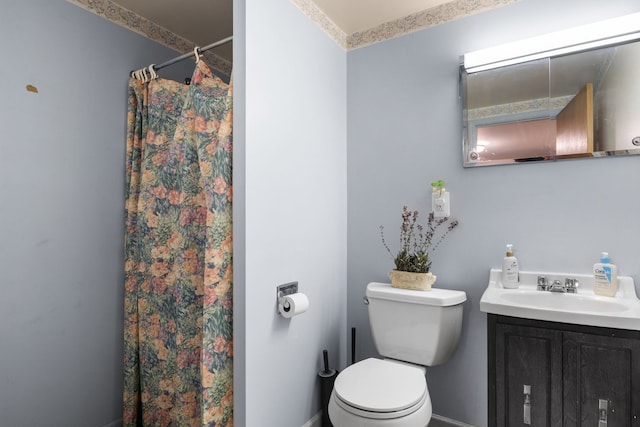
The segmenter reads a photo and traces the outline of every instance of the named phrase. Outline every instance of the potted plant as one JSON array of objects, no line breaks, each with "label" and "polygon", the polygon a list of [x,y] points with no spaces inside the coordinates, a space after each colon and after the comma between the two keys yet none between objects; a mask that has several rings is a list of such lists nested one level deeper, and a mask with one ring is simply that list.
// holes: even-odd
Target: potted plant
[{"label": "potted plant", "polygon": [[419,223],[418,218],[419,214],[417,210],[410,210],[404,205],[402,213],[402,222],[400,230],[400,249],[394,254],[386,242],[384,235],[384,227],[380,226],[382,243],[393,259],[396,267],[389,275],[393,286],[401,288],[419,290],[430,290],[437,277],[430,272],[431,262],[430,255],[435,251],[447,235],[451,231],[458,225],[458,221],[447,217],[436,219],[432,211],[429,215],[426,227]]}]

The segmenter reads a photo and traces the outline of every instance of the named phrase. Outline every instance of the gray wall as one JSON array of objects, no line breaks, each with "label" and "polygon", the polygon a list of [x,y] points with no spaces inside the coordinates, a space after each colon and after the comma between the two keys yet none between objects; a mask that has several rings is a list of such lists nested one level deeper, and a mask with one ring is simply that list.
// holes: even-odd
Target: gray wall
[{"label": "gray wall", "polygon": [[[328,349],[332,364],[344,363],[346,312],[346,172],[346,53],[290,2],[285,0],[248,0],[234,8],[234,36],[244,40],[244,49],[238,47],[238,38],[234,40],[234,80],[239,90],[234,97],[234,221],[238,221],[234,238],[234,309],[236,318],[235,337],[236,388],[235,393],[236,425],[300,427],[321,409],[317,374],[321,367],[322,349]],[[306,313],[287,321],[276,310],[276,285],[298,280],[300,291],[308,295],[310,307]]]},{"label": "gray wall", "polygon": [[514,4],[348,53],[348,326],[358,327],[359,343],[358,360],[376,353],[370,337],[367,313],[361,298],[369,281],[385,281],[393,263],[380,242],[378,226],[385,225],[389,242],[397,242],[401,207],[405,204],[426,214],[430,210],[429,181],[442,178],[451,192],[452,213],[461,223],[434,255],[432,271],[439,277],[435,286],[466,291],[463,331],[458,351],[448,364],[428,369],[427,376],[435,413],[478,426],[486,426],[486,315],[479,310],[479,300],[488,282],[489,268],[501,266],[505,243],[514,243],[522,270],[588,273],[602,250],[608,250],[624,275],[630,275],[640,283],[640,223],[636,215],[640,208],[637,185],[640,180],[640,157],[582,160],[466,169],[462,168],[460,106],[458,102],[457,69],[460,56],[466,52],[640,10],[637,0],[600,1],[594,0],[522,0]]},{"label": "gray wall", "polygon": [[[128,71],[175,57],[176,53],[62,0],[9,0],[2,3],[0,30],[2,65],[0,69],[0,121],[3,130],[0,145],[0,423],[4,426],[45,426],[84,427],[117,424],[121,416],[122,372],[122,261],[124,194],[124,148]],[[193,66],[175,67],[164,75],[182,78],[191,73]],[[25,85],[37,86],[39,93],[26,92]]]}]

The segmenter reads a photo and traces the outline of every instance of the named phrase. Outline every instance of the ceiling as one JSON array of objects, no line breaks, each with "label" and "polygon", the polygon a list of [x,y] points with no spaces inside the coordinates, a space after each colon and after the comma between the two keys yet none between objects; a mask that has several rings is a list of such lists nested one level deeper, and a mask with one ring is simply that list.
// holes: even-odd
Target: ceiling
[{"label": "ceiling", "polygon": [[[115,3],[151,21],[198,46],[204,46],[233,35],[233,0],[155,0],[151,1],[129,0],[111,0]],[[232,61],[232,43],[228,44],[212,49],[213,53],[225,59]]]},{"label": "ceiling", "polygon": [[[112,0],[122,6],[199,46],[204,46],[232,35],[233,31],[232,18],[233,0],[161,0],[148,1],[132,0]],[[315,5],[326,15],[347,35],[357,32],[450,2],[451,0],[314,0]],[[232,57],[232,45],[229,43],[213,50],[215,54],[230,61]]]},{"label": "ceiling", "polygon": [[314,0],[314,2],[338,27],[348,35],[371,28],[378,25],[388,22],[447,3],[453,0],[395,0],[391,1],[387,0]]}]

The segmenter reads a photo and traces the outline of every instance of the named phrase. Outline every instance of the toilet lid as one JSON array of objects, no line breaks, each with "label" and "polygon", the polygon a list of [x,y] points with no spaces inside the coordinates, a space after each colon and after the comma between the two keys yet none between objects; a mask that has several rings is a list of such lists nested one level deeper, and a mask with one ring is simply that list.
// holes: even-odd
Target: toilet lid
[{"label": "toilet lid", "polygon": [[356,408],[373,412],[397,412],[411,407],[422,401],[427,389],[424,373],[421,369],[393,362],[373,358],[369,358],[348,367],[335,379],[334,392],[342,401]]}]

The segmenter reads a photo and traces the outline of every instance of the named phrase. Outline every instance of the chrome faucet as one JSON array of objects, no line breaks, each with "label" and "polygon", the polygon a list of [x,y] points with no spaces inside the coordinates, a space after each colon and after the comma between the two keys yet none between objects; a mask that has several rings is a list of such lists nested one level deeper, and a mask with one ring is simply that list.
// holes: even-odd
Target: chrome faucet
[{"label": "chrome faucet", "polygon": [[578,280],[573,278],[566,278],[564,284],[559,280],[553,280],[550,284],[545,276],[540,275],[537,279],[537,290],[542,291],[546,291],[564,293],[577,293],[577,289],[579,285]]},{"label": "chrome faucet", "polygon": [[573,278],[566,278],[565,280],[565,284],[566,292],[569,293],[577,293],[577,289],[579,286],[579,282],[577,279]]},{"label": "chrome faucet", "polygon": [[551,292],[555,292],[566,293],[566,287],[558,280],[554,280],[551,284],[549,290]]},{"label": "chrome faucet", "polygon": [[550,287],[545,276],[539,275],[537,279],[537,290],[542,291],[548,291]]}]

